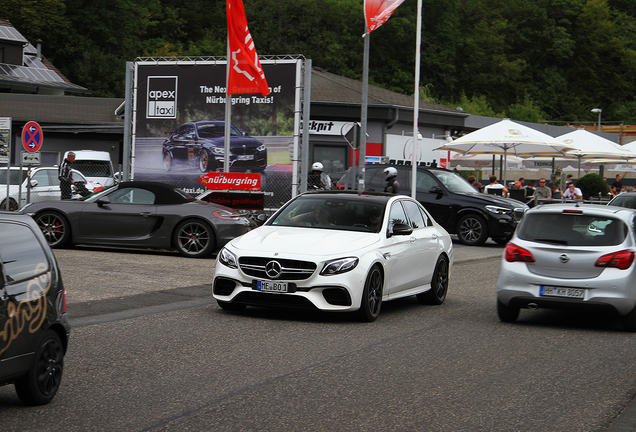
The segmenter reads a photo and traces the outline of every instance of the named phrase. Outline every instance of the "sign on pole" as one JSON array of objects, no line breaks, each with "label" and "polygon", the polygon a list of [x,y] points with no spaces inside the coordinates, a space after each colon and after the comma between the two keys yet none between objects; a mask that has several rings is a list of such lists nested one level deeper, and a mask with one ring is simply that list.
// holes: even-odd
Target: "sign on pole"
[{"label": "sign on pole", "polygon": [[43,139],[43,133],[41,128],[39,124],[34,121],[29,121],[24,125],[22,132],[22,142],[25,149],[29,152],[35,152],[39,151],[42,145]]}]

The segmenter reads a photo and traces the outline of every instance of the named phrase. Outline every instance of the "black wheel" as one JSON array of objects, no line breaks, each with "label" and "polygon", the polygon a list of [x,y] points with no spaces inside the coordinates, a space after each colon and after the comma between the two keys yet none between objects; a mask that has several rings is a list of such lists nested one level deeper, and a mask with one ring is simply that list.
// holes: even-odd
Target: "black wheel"
[{"label": "black wheel", "polygon": [[443,304],[447,295],[449,279],[449,266],[448,259],[442,255],[439,258],[435,268],[431,282],[431,290],[418,294],[417,297],[418,302],[422,304],[439,305]]},{"label": "black wheel", "polygon": [[163,157],[163,166],[165,170],[169,171],[172,167],[173,158],[170,152],[164,152]]},{"label": "black wheel", "polygon": [[365,284],[360,306],[358,313],[358,318],[364,322],[372,322],[376,320],[380,312],[382,300],[383,282],[383,275],[379,268],[376,266],[371,269],[368,275]]},{"label": "black wheel", "polygon": [[221,301],[216,300],[218,304],[222,309],[230,311],[237,311],[242,310],[246,308],[246,304],[237,303],[233,303]]},{"label": "black wheel", "polygon": [[199,159],[199,168],[201,172],[207,172],[211,171],[214,167],[214,164],[213,159],[210,154],[207,150],[201,150],[200,156]]},{"label": "black wheel", "polygon": [[18,205],[16,201],[12,198],[9,198],[9,205],[7,210],[7,203],[5,198],[0,204],[0,210],[4,210],[15,211],[18,209]]},{"label": "black wheel", "polygon": [[505,305],[499,301],[497,301],[497,310],[499,318],[503,322],[512,323],[516,321],[520,312],[520,308],[509,307]]},{"label": "black wheel", "polygon": [[58,212],[46,211],[36,215],[35,219],[36,223],[40,228],[44,236],[51,248],[61,248],[65,246],[70,242],[71,234],[70,226],[68,220]]},{"label": "black wheel", "polygon": [[480,215],[470,214],[462,217],[459,221],[457,230],[459,241],[466,245],[482,245],[488,239],[488,229],[485,221]]},{"label": "black wheel", "polygon": [[43,405],[48,403],[53,399],[59,388],[61,383],[63,372],[64,349],[58,335],[53,330],[47,330],[43,336],[36,351],[34,360],[27,374],[22,377],[15,382],[15,388],[18,396],[23,403],[29,405]]},{"label": "black wheel", "polygon": [[178,224],[174,233],[174,244],[180,254],[185,257],[198,258],[211,254],[214,248],[215,244],[214,232],[208,224],[199,220],[185,220]]},{"label": "black wheel", "polygon": [[620,317],[622,325],[625,330],[629,332],[636,332],[636,306],[633,310],[626,315]]}]

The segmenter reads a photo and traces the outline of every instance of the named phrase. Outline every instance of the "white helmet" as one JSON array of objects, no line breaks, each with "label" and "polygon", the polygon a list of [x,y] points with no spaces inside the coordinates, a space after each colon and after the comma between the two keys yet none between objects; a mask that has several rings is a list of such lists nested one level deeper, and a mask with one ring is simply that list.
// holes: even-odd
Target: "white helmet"
[{"label": "white helmet", "polygon": [[383,170],[385,180],[388,180],[392,178],[397,177],[397,169],[393,167],[388,167]]},{"label": "white helmet", "polygon": [[315,162],[312,166],[312,171],[318,171],[322,172],[324,168],[322,163],[318,162]]}]

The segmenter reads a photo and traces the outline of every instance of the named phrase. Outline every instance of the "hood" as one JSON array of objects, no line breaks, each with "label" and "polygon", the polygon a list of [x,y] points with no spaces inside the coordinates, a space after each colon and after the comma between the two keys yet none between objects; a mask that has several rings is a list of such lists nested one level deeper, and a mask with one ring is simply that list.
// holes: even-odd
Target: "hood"
[{"label": "hood", "polygon": [[519,208],[517,207],[527,208],[526,204],[516,200],[512,199],[489,194],[476,192],[477,193],[454,193],[457,195],[461,195],[465,197],[473,199],[476,202],[495,205],[506,208]]},{"label": "hood", "polygon": [[278,253],[286,256],[292,253],[296,259],[304,256],[314,259],[318,256],[323,257],[335,256],[342,257],[349,255],[358,255],[359,251],[379,241],[379,234],[371,233],[296,227],[262,226],[251,231],[242,236],[235,239],[230,242],[231,247],[242,254],[269,254]]},{"label": "hood", "polygon": [[[254,148],[258,147],[263,144],[256,139],[251,137],[242,137],[232,136],[230,140],[230,148],[241,147]],[[203,138],[198,141],[200,142],[204,142],[210,145],[220,147],[224,147],[224,137],[219,137],[217,138]]]}]

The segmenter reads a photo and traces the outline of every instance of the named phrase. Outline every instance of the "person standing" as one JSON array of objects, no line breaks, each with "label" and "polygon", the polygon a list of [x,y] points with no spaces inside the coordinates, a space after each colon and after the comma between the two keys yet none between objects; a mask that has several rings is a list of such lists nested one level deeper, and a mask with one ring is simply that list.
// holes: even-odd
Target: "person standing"
[{"label": "person standing", "polygon": [[399,184],[396,179],[397,177],[397,169],[393,167],[388,167],[383,170],[384,176],[386,183],[384,190],[384,192],[395,194],[399,194]]},{"label": "person standing", "polygon": [[58,177],[60,181],[60,185],[61,197],[62,200],[67,200],[71,199],[72,193],[72,186],[75,182],[73,181],[71,172],[72,164],[75,160],[75,153],[69,152],[63,162],[60,164],[58,172]]}]

